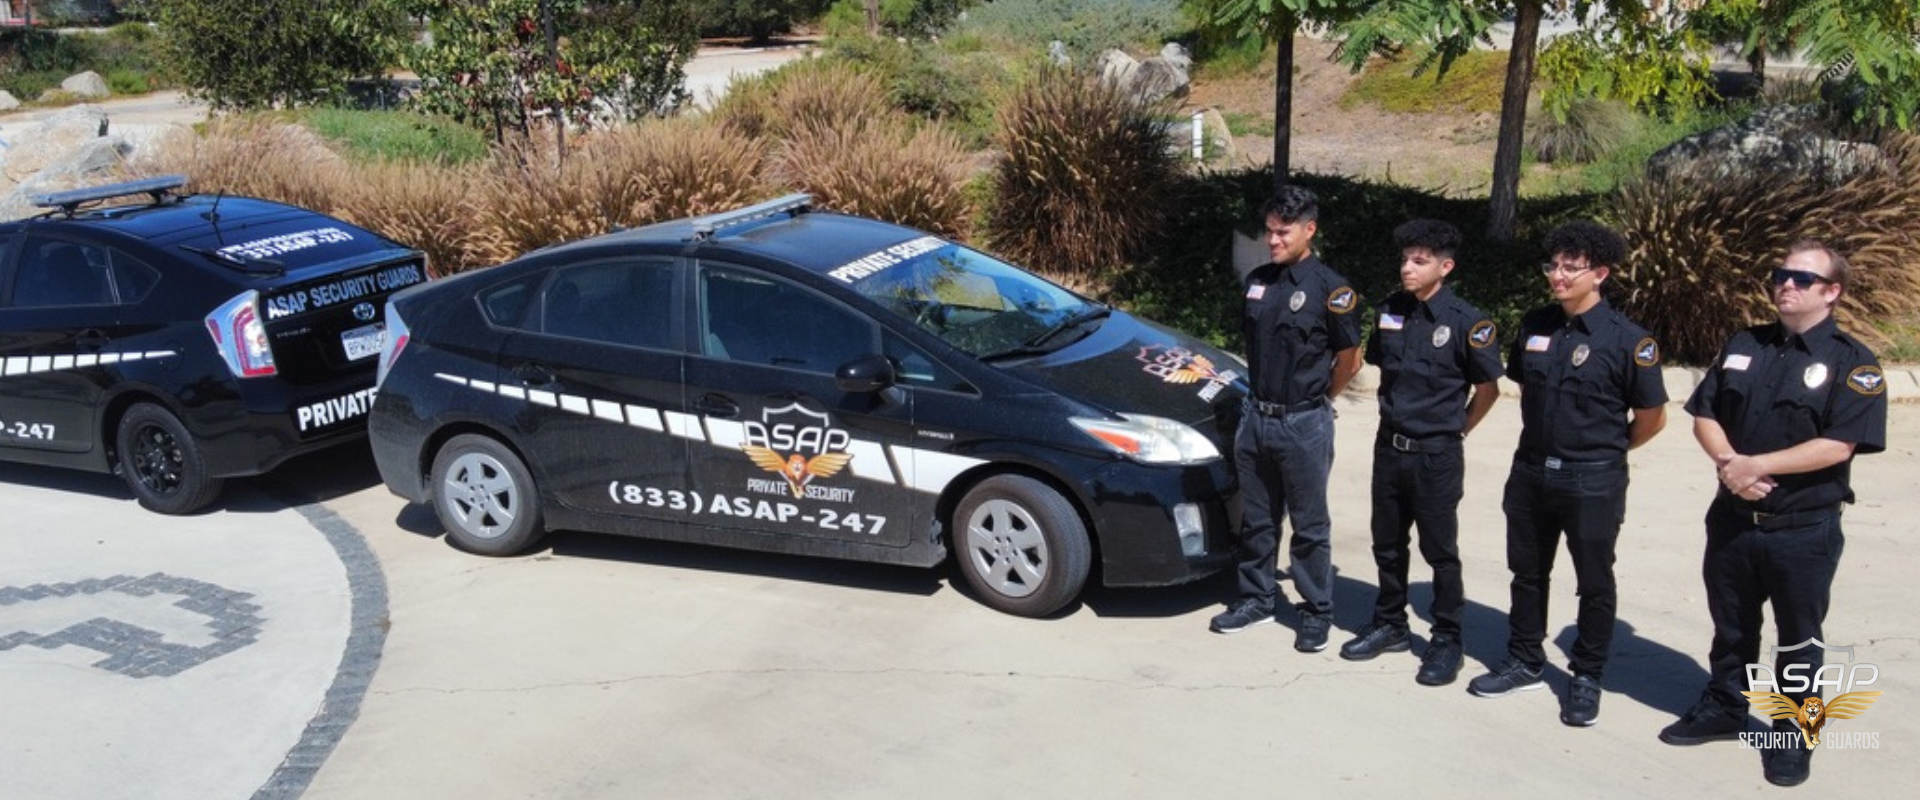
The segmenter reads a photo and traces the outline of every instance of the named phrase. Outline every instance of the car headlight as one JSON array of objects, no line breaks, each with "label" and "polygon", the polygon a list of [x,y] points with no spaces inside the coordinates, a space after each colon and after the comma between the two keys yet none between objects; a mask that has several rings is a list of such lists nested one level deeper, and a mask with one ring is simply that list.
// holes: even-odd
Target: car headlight
[{"label": "car headlight", "polygon": [[1070,418],[1074,425],[1107,447],[1137,461],[1156,464],[1201,464],[1220,458],[1220,453],[1212,442],[1192,427],[1173,420],[1155,416],[1136,414],[1121,414],[1122,420]]}]

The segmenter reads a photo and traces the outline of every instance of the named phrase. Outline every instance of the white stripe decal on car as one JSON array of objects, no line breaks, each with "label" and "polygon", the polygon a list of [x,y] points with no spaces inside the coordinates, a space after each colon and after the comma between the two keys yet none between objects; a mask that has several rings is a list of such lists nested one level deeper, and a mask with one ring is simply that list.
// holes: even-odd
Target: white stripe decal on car
[{"label": "white stripe decal on car", "polygon": [[176,351],[153,351],[145,352],[44,356],[26,356],[8,357],[0,362],[0,375],[13,376],[87,368],[148,360],[155,360],[179,355]]}]

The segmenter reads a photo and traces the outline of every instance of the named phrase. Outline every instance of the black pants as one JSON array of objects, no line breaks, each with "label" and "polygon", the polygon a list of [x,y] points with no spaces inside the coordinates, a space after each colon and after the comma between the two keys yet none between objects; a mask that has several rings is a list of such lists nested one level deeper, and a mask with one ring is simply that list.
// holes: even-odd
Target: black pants
[{"label": "black pants", "polygon": [[1508,657],[1537,670],[1545,664],[1544,642],[1551,570],[1563,532],[1574,569],[1578,596],[1577,633],[1569,666],[1574,674],[1601,678],[1609,654],[1616,616],[1617,594],[1613,571],[1618,534],[1624,518],[1628,473],[1624,459],[1604,464],[1564,464],[1557,468],[1516,458],[1506,486],[1502,505],[1507,519],[1507,559],[1512,576]]},{"label": "black pants", "polygon": [[1411,527],[1418,525],[1420,553],[1433,571],[1432,630],[1435,637],[1460,638],[1464,592],[1458,544],[1458,504],[1463,494],[1464,454],[1459,438],[1421,442],[1420,449],[1434,452],[1409,452],[1394,448],[1388,436],[1376,442],[1371,478],[1373,553],[1379,575],[1379,592],[1372,622],[1404,629],[1408,627],[1407,602]]},{"label": "black pants", "polygon": [[[1722,496],[1709,507],[1703,574],[1714,632],[1709,658],[1710,674],[1708,695],[1729,711],[1745,714],[1749,702],[1740,693],[1748,689],[1745,664],[1759,662],[1764,603],[1772,602],[1778,647],[1791,647],[1822,637],[1823,622],[1829,607],[1831,586],[1845,544],[1838,513],[1818,516],[1807,523],[1773,530],[1761,529],[1750,516],[1737,513],[1730,500]],[[1811,676],[1824,662],[1820,646],[1809,646],[1778,654],[1773,660],[1776,681],[1787,665],[1798,663],[1810,665],[1804,674]],[[1801,704],[1818,692],[1778,691]]]}]

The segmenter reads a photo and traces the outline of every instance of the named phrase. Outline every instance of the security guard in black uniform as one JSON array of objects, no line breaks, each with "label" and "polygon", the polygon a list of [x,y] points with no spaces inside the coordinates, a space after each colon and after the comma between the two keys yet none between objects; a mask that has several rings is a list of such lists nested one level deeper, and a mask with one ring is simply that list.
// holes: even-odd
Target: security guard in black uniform
[{"label": "security guard in black uniform", "polygon": [[1507,519],[1508,564],[1512,574],[1508,658],[1491,672],[1469,682],[1470,693],[1489,698],[1541,687],[1550,571],[1563,532],[1579,591],[1577,629],[1570,666],[1573,676],[1560,713],[1563,724],[1582,727],[1597,724],[1603,671],[1610,652],[1617,602],[1613,567],[1628,483],[1627,451],[1650,440],[1664,426],[1667,395],[1662,379],[1658,347],[1648,332],[1605,303],[1601,285],[1625,256],[1625,243],[1614,230],[1582,220],[1561,226],[1545,238],[1552,260],[1541,267],[1556,303],[1526,314],[1511,347],[1505,374],[1521,385],[1522,431],[1502,503]]},{"label": "security guard in black uniform", "polygon": [[[1736,738],[1747,728],[1746,664],[1759,662],[1763,605],[1772,602],[1778,646],[1790,648],[1822,638],[1831,587],[1844,543],[1840,522],[1842,504],[1855,501],[1848,479],[1853,455],[1884,450],[1887,407],[1883,374],[1873,352],[1837,327],[1831,311],[1844,292],[1850,271],[1846,259],[1818,241],[1793,244],[1784,265],[1770,275],[1778,321],[1736,332],[1688,402],[1697,441],[1715,464],[1722,485],[1708,510],[1703,574],[1713,627],[1709,683],[1698,704],[1659,734],[1662,740],[1679,746]],[[1810,771],[1811,750],[1797,744],[1763,750],[1764,775],[1772,783],[1789,786],[1804,782]],[[1791,664],[1807,664],[1809,676],[1823,664],[1822,648],[1813,644],[1777,654],[1775,676]],[[1782,691],[1801,706],[1818,691]],[[1791,720],[1781,720],[1775,730],[1794,732]]]},{"label": "security guard in black uniform", "polygon": [[1378,306],[1375,329],[1365,349],[1365,361],[1382,369],[1378,398],[1381,420],[1376,439],[1371,479],[1373,551],[1379,574],[1379,592],[1371,624],[1340,649],[1343,659],[1360,660],[1409,649],[1407,594],[1410,526],[1418,524],[1421,555],[1433,571],[1432,636],[1415,679],[1423,685],[1445,685],[1455,680],[1462,662],[1461,621],[1464,593],[1459,551],[1457,506],[1463,494],[1464,468],[1463,438],[1480,422],[1498,398],[1497,381],[1502,371],[1495,326],[1486,315],[1451,292],[1443,281],[1453,270],[1462,235],[1451,224],[1418,218],[1395,228],[1394,238],[1403,255],[1400,271],[1403,287]]},{"label": "security guard in black uniform", "polygon": [[1236,435],[1234,454],[1244,512],[1238,570],[1240,598],[1210,621],[1211,631],[1230,634],[1272,619],[1279,592],[1275,570],[1282,515],[1292,521],[1290,576],[1301,596],[1294,648],[1305,653],[1324,650],[1331,627],[1334,578],[1327,493],[1334,452],[1333,398],[1339,395],[1360,368],[1359,297],[1347,281],[1312,255],[1311,244],[1317,229],[1317,198],[1303,187],[1285,186],[1261,209],[1273,262],[1251,272],[1246,282],[1244,319],[1252,395]]}]

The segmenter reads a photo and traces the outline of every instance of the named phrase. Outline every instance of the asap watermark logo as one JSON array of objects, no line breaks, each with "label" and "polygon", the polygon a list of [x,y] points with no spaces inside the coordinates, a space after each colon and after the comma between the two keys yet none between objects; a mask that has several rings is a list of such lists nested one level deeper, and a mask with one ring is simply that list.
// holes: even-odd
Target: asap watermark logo
[{"label": "asap watermark logo", "polygon": [[792,497],[851,503],[855,489],[817,485],[814,480],[832,478],[846,468],[853,457],[847,450],[852,438],[845,430],[833,427],[828,415],[806,410],[796,403],[781,408],[764,410],[761,421],[744,422],[745,441],[741,448],[754,465],[780,476],[781,481],[753,478],[748,479],[748,490],[761,493],[790,493]]},{"label": "asap watermark logo", "polygon": [[1207,357],[1182,347],[1164,344],[1142,346],[1135,359],[1143,364],[1143,371],[1168,383],[1183,385],[1205,381],[1198,394],[1203,400],[1211,401],[1224,387],[1240,377],[1233,369],[1220,369]]},{"label": "asap watermark logo", "polygon": [[[1797,645],[1772,648],[1775,656],[1811,647],[1833,654],[1845,654],[1846,663],[1825,663],[1817,668],[1805,663],[1789,664],[1777,671],[1765,664],[1746,664],[1748,688],[1743,694],[1766,717],[1794,721],[1798,732],[1742,732],[1741,746],[1758,749],[1782,748],[1803,745],[1809,750],[1824,746],[1830,749],[1879,749],[1878,732],[1824,731],[1829,722],[1836,719],[1851,720],[1860,717],[1883,692],[1858,688],[1875,684],[1881,672],[1875,664],[1855,661],[1853,646],[1830,646],[1813,637]],[[1810,694],[1802,704],[1783,693]],[[1837,693],[1824,701],[1819,693],[1824,687]]]}]

